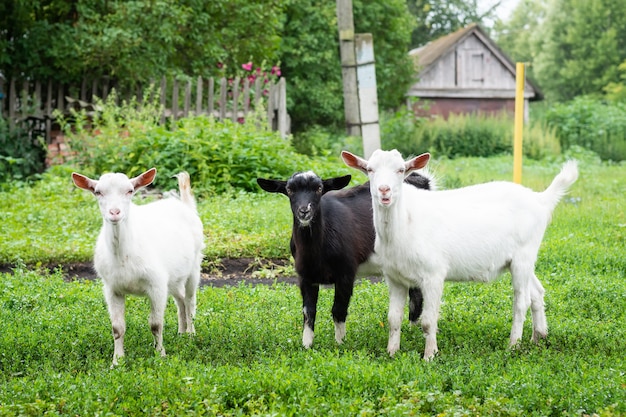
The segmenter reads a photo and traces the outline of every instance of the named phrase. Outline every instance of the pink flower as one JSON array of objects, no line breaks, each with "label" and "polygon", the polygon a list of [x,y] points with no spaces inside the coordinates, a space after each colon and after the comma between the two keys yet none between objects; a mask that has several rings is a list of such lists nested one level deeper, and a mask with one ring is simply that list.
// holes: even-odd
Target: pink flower
[{"label": "pink flower", "polygon": [[253,65],[251,61],[245,64],[242,64],[242,68],[247,71],[251,71],[252,69],[252,65]]},{"label": "pink flower", "polygon": [[224,65],[222,62],[218,62],[217,64],[217,68],[220,69],[222,69]]},{"label": "pink flower", "polygon": [[276,76],[279,77],[281,76],[281,71],[279,67],[277,66],[273,66],[271,70],[271,74]]}]

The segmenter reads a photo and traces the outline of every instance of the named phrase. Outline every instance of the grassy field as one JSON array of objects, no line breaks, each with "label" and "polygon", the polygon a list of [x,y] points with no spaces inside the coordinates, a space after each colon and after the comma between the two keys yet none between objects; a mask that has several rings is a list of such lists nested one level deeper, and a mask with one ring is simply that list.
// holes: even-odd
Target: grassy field
[{"label": "grassy field", "polygon": [[[335,344],[331,314],[332,290],[321,291],[315,343],[311,350],[301,348],[301,301],[296,286],[285,284],[215,288],[208,286],[199,290],[195,338],[176,335],[175,305],[171,299],[167,310],[164,343],[169,356],[163,359],[155,355],[147,322],[149,304],[142,298],[127,299],[126,358],[118,369],[109,369],[113,347],[110,326],[99,282],[64,282],[60,269],[45,271],[37,266],[90,260],[100,219],[93,197],[72,187],[67,168],[58,168],[34,187],[21,187],[0,194],[0,263],[15,265],[13,273],[0,276],[0,415],[386,415],[502,415],[507,416],[626,415],[626,167],[582,162],[580,179],[556,210],[539,255],[537,273],[546,289],[546,307],[550,334],[538,347],[530,343],[530,318],[524,327],[524,341],[518,350],[507,349],[512,314],[510,280],[507,276],[493,284],[446,284],[438,337],[440,354],[432,363],[422,362],[423,340],[420,329],[404,325],[400,352],[392,359],[386,354],[387,326],[387,292],[384,283],[358,282],[347,322],[347,340],[341,347]],[[207,265],[227,256],[286,257],[291,221],[287,199],[281,195],[245,195],[211,197],[198,203],[207,234]],[[511,157],[481,159],[473,158],[437,162],[434,167],[442,186],[453,187],[495,179],[511,179]],[[523,183],[535,189],[544,189],[560,169],[560,161],[525,164]],[[355,180],[365,180],[354,171]]]}]

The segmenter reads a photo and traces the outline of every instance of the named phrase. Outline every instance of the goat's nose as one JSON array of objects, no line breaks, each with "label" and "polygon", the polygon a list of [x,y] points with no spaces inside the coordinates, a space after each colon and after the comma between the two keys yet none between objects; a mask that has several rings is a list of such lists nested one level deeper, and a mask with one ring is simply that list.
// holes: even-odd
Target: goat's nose
[{"label": "goat's nose", "polygon": [[388,193],[390,191],[390,187],[387,185],[382,185],[378,187],[378,190],[383,194]]},{"label": "goat's nose", "polygon": [[113,208],[109,210],[109,213],[112,215],[119,215],[121,211],[119,208]]},{"label": "goat's nose", "polygon": [[310,211],[310,207],[308,206],[302,206],[304,207],[300,207],[299,210],[298,210],[301,215],[305,215],[309,213]]}]

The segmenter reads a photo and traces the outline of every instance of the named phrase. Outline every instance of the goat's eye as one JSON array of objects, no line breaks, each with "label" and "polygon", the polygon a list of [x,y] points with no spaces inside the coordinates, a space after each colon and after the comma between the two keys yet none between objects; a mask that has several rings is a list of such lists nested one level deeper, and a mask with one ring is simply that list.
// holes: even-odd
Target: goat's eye
[{"label": "goat's eye", "polygon": [[290,188],[286,188],[287,195],[290,196],[294,193],[293,192]]},{"label": "goat's eye", "polygon": [[102,192],[98,190],[96,190],[95,192],[94,190],[94,195],[98,197],[102,196]]},{"label": "goat's eye", "polygon": [[371,168],[367,168],[367,173],[369,174],[374,173],[374,170]]},{"label": "goat's eye", "polygon": [[133,190],[128,190],[126,193],[127,196],[132,196],[133,192]]},{"label": "goat's eye", "polygon": [[403,174],[405,173],[405,169],[403,168],[401,168],[397,170],[398,175],[399,174]]},{"label": "goat's eye", "polygon": [[323,189],[323,187],[321,186],[319,186],[317,192],[318,194],[322,193]]}]

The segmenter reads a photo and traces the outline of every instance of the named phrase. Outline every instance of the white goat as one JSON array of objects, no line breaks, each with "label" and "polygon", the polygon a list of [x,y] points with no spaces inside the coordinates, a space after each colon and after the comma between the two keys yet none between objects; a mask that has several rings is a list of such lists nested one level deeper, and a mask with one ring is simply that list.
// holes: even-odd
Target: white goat
[{"label": "white goat", "polygon": [[421,324],[425,337],[424,359],[429,360],[438,352],[436,337],[440,304],[445,280],[488,282],[510,269],[514,293],[512,329],[510,335],[510,345],[514,346],[520,340],[527,311],[531,307],[533,323],[533,342],[546,336],[547,330],[544,303],[544,289],[534,272],[537,255],[544,233],[556,205],[578,176],[576,161],[567,162],[548,188],[542,192],[535,192],[520,185],[508,182],[494,182],[445,191],[424,191],[403,184],[403,178],[412,171],[425,167],[431,155],[423,154],[405,162],[399,152],[376,150],[368,161],[345,151],[341,155],[346,164],[367,174],[370,180],[374,222],[376,232],[375,251],[380,257],[389,288],[389,308],[388,317],[390,330],[387,350],[391,356],[400,348],[400,327],[408,288],[417,285],[422,289],[424,303]]},{"label": "white goat", "polygon": [[149,322],[154,338],[156,350],[165,356],[163,345],[163,323],[168,294],[173,294],[178,309],[179,333],[195,333],[193,319],[196,307],[196,292],[199,281],[204,241],[202,223],[196,211],[195,200],[191,191],[189,175],[185,172],[178,174],[180,198],[169,198],[139,206],[132,203],[131,199],[137,190],[153,182],[157,170],[153,168],[131,179],[120,173],[103,174],[98,181],[77,173],[71,174],[75,185],[94,194],[98,202],[103,219],[103,225],[97,240],[94,258],[95,271],[103,280],[104,293],[110,315],[114,340],[113,366],[117,365],[119,357],[124,356],[125,312],[125,294],[148,296],[151,303]]}]

